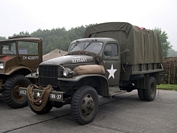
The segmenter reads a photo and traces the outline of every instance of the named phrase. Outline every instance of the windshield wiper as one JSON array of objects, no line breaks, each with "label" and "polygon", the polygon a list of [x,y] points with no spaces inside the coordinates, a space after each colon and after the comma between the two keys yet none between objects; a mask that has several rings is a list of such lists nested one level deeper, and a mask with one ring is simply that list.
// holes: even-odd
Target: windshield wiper
[{"label": "windshield wiper", "polygon": [[84,48],[83,51],[94,42],[93,40],[87,44]]},{"label": "windshield wiper", "polygon": [[75,45],[69,50],[71,51],[78,45],[79,41],[76,41]]}]

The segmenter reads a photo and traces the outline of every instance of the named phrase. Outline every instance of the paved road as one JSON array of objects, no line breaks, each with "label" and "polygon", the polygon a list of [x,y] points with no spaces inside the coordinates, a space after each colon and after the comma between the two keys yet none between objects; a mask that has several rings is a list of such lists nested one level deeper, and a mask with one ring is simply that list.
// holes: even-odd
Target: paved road
[{"label": "paved road", "polygon": [[12,109],[5,105],[0,94],[0,132],[3,133],[48,133],[46,132],[55,133],[65,132],[67,133],[71,132],[78,133],[114,133],[177,133],[177,91],[166,91],[160,90],[153,102],[144,102],[139,100],[136,91],[130,92],[132,93],[127,93],[116,96],[112,99],[100,97],[100,104],[98,113],[96,117],[92,123],[82,126],[77,124],[73,119],[70,113],[70,106],[68,105],[60,109],[53,108],[50,113],[43,115],[36,115],[27,107],[20,109]]}]

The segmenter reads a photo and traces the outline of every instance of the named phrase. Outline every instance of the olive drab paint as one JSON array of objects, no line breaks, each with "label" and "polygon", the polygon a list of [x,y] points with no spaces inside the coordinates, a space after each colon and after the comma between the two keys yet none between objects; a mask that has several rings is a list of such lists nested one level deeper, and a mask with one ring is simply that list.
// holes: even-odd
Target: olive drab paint
[{"label": "olive drab paint", "polygon": [[[60,57],[42,62],[39,66],[39,73],[28,75],[29,78],[33,78],[39,81],[39,85],[43,87],[51,85],[53,89],[50,93],[48,101],[52,101],[47,103],[41,111],[37,111],[31,106],[33,112],[39,114],[48,113],[53,106],[59,108],[66,104],[71,104],[71,112],[76,122],[83,125],[92,122],[96,115],[98,108],[98,95],[109,97],[137,89],[138,93],[139,99],[145,101],[154,101],[156,94],[156,85],[160,84],[160,75],[163,70],[162,61],[162,54],[160,42],[157,34],[150,30],[131,25],[132,24],[121,22],[111,22],[107,23],[97,24],[86,28],[84,38],[75,40],[70,43],[68,50],[68,54]],[[20,87],[21,95],[26,94],[27,87]],[[32,92],[41,94],[44,91],[36,87]],[[60,95],[61,99],[54,98],[56,95]],[[37,98],[35,94],[33,98]],[[105,72],[102,72],[103,68]]]}]

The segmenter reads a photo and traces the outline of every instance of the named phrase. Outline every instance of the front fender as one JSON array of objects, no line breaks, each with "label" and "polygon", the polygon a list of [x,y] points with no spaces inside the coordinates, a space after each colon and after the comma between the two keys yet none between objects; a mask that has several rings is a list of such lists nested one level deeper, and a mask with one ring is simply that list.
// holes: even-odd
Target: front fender
[{"label": "front fender", "polygon": [[88,74],[84,75],[78,75],[71,78],[58,78],[59,81],[66,81],[77,82],[82,79],[88,77],[101,77],[105,79],[106,81],[107,79],[106,80],[105,76],[98,74]]},{"label": "front fender", "polygon": [[93,77],[93,79],[97,78],[96,79],[98,83],[98,84],[95,89],[96,89],[98,94],[102,96],[109,96],[109,86],[107,78],[105,76],[98,74],[88,74],[86,75],[81,75],[75,76],[71,78],[58,78],[59,81],[65,81],[74,82],[78,82],[82,80],[83,79]]},{"label": "front fender", "polygon": [[15,67],[11,67],[11,69],[6,70],[4,74],[6,75],[10,75],[14,73],[15,72],[22,70],[25,70],[29,72],[27,73],[31,73],[31,69],[27,68],[29,67],[21,66],[13,66]]}]

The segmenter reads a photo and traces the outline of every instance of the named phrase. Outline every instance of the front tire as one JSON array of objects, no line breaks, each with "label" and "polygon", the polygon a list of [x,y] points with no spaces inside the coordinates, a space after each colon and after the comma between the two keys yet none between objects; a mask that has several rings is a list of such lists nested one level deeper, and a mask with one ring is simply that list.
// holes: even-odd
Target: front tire
[{"label": "front tire", "polygon": [[39,115],[45,114],[49,112],[50,112],[50,111],[52,108],[53,107],[51,103],[49,102],[48,101],[44,108],[40,111],[36,111],[35,108],[34,110],[32,106],[29,102],[30,108],[34,113],[35,113]]},{"label": "front tire", "polygon": [[27,106],[28,104],[27,96],[20,96],[19,93],[19,87],[27,87],[30,83],[30,81],[23,75],[15,75],[13,76],[6,80],[6,81],[3,88],[3,94],[2,92],[5,101],[8,105],[9,106],[12,108],[21,108]]},{"label": "front tire", "polygon": [[92,122],[96,115],[98,110],[98,96],[96,91],[93,87],[89,86],[82,86],[74,93],[71,104],[71,112],[76,122],[77,122],[82,125],[87,124],[91,122]]}]

